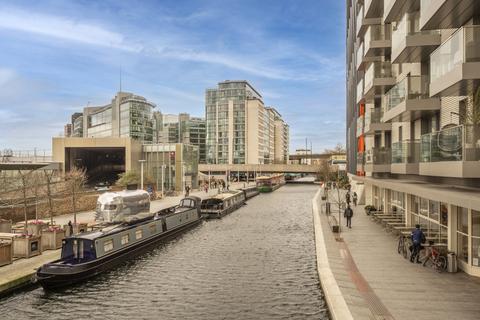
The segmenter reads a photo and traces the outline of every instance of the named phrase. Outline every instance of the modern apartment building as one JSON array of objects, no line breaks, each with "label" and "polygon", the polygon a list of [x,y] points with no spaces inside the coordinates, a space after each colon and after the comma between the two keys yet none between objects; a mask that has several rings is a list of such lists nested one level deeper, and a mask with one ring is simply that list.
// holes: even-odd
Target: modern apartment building
[{"label": "modern apartment building", "polygon": [[[199,163],[206,163],[206,126],[204,118],[190,116],[188,113],[180,113],[179,115],[165,114],[160,114],[162,119],[161,124],[157,129],[157,139],[158,143],[180,143],[198,146],[199,152]],[[157,115],[160,112],[156,112]]]},{"label": "modern apartment building", "polygon": [[418,223],[435,242],[447,244],[448,250],[456,253],[460,268],[470,274],[480,276],[480,36],[480,2],[473,0],[347,0],[347,49],[346,54],[347,112],[347,146],[348,172],[365,185],[365,202],[383,210],[400,214],[408,227]]},{"label": "modern apartment building", "polygon": [[130,137],[145,142],[153,142],[154,121],[152,113],[156,106],[142,97],[126,92],[118,92],[116,96],[112,99],[111,103],[103,106],[89,107],[84,108],[82,113],[76,113],[72,115],[72,137],[96,138],[109,137]]},{"label": "modern apartment building", "polygon": [[[206,90],[206,127],[207,131],[206,144],[206,162],[214,164],[258,164],[275,163],[275,144],[275,123],[282,121],[279,113],[273,107],[265,107],[261,94],[246,81],[232,81],[228,80],[218,83],[218,88]],[[289,127],[285,125],[281,133],[283,138],[279,140],[277,155],[282,158],[289,157],[284,155],[286,148],[288,151],[288,129],[286,133],[284,129]]]}]

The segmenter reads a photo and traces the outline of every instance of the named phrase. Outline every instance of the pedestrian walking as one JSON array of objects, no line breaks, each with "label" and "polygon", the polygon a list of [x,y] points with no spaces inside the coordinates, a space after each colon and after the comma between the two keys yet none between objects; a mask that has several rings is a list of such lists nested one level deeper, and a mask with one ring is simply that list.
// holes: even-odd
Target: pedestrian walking
[{"label": "pedestrian walking", "polygon": [[345,196],[347,205],[349,205],[351,201],[349,192],[347,192]]},{"label": "pedestrian walking", "polygon": [[189,196],[190,188],[188,185],[185,187],[185,197],[188,197]]},{"label": "pedestrian walking", "polygon": [[69,221],[68,224],[69,232],[69,236],[72,236],[73,234],[73,226],[71,221]]},{"label": "pedestrian walking", "polygon": [[351,228],[351,219],[353,216],[353,211],[350,207],[350,205],[347,205],[347,207],[344,212],[344,216],[346,219],[346,226],[350,228]]},{"label": "pedestrian walking", "polygon": [[352,199],[353,197],[353,202],[356,208],[357,205],[358,197],[355,191],[353,194],[353,195]]},{"label": "pedestrian walking", "polygon": [[412,253],[410,258],[410,262],[414,262],[415,259],[417,263],[421,263],[419,260],[419,253],[422,248],[422,244],[426,242],[426,238],[422,230],[421,229],[419,224],[416,224],[415,228],[412,232],[411,235],[411,239],[413,243],[412,248]]}]

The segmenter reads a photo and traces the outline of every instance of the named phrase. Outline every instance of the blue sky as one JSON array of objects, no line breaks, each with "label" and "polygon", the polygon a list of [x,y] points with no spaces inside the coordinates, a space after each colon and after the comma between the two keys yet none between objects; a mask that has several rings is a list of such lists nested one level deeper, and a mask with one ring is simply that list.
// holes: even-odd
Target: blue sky
[{"label": "blue sky", "polygon": [[163,113],[188,112],[199,117],[204,115],[204,89],[215,87],[218,82],[227,79],[246,79],[263,95],[265,104],[275,106],[291,127],[291,150],[305,145],[305,137],[312,141],[314,151],[321,151],[345,140],[345,34],[344,0],[240,0],[216,0],[70,1],[29,1],[18,0],[0,3],[0,149],[51,149],[51,137],[61,133],[71,114],[87,105],[107,104],[119,88],[119,70],[122,66],[122,89],[144,96],[156,104]]}]

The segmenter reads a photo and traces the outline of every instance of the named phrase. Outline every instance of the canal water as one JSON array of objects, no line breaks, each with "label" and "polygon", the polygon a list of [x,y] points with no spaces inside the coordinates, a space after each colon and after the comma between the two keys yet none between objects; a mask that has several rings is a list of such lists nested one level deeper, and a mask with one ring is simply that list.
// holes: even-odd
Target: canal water
[{"label": "canal water", "polygon": [[0,301],[0,319],[7,319],[153,319],[328,319],[327,307],[322,294],[317,273],[312,221],[311,200],[318,189],[311,185],[287,185],[272,193],[260,195],[248,201],[247,205],[220,220],[208,221],[142,256],[87,282],[56,292],[46,293],[39,287],[10,296]]}]

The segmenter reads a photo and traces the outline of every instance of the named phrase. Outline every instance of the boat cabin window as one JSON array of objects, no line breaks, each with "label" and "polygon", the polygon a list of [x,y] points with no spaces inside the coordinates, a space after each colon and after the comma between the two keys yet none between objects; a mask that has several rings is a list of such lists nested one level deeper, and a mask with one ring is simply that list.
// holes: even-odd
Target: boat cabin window
[{"label": "boat cabin window", "polygon": [[106,253],[113,250],[114,246],[112,238],[111,240],[106,240],[104,243],[104,252]]},{"label": "boat cabin window", "polygon": [[116,210],[117,206],[118,205],[110,204],[105,204],[104,207],[105,210]]},{"label": "boat cabin window", "polygon": [[136,240],[141,239],[143,235],[143,234],[142,230],[136,230],[135,235]]},{"label": "boat cabin window", "polygon": [[156,232],[156,226],[155,224],[151,224],[149,227],[150,234],[155,234]]},{"label": "boat cabin window", "polygon": [[180,206],[182,207],[186,207],[193,208],[195,207],[195,201],[191,199],[183,199],[181,202]]},{"label": "boat cabin window", "polygon": [[72,264],[77,263],[82,263],[96,258],[96,254],[94,246],[93,241],[86,239],[82,239],[71,238],[63,240],[61,259],[68,263]]},{"label": "boat cabin window", "polygon": [[121,244],[124,245],[129,243],[129,234],[126,234],[122,236],[121,240]]}]

